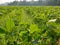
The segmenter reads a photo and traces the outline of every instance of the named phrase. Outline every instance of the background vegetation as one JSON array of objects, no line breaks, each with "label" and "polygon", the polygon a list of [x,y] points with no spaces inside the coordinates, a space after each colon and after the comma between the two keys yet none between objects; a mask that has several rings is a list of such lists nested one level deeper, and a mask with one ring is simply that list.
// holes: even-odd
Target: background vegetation
[{"label": "background vegetation", "polygon": [[15,6],[60,6],[60,0],[40,0],[34,1],[36,0],[32,0],[28,2],[26,1],[28,0],[22,0],[24,1],[20,0],[21,1],[16,0],[12,2],[9,2],[11,3],[6,2],[2,4],[0,4],[2,7],[2,5],[9,6],[9,5],[12,6],[12,5]]},{"label": "background vegetation", "polygon": [[28,6],[60,6],[60,0],[43,0],[45,1],[41,0],[35,1],[33,0],[30,2],[25,1],[27,0],[21,1],[20,2],[16,0],[16,1],[9,3],[7,4],[9,5],[13,5],[16,6],[16,5],[20,6],[18,5],[22,6],[20,5],[25,6],[25,5]]},{"label": "background vegetation", "polygon": [[53,7],[47,7],[49,6],[45,7],[40,7],[36,6],[38,7],[34,6],[36,7],[31,6],[33,7],[28,6],[30,7],[24,6],[19,6],[21,7],[15,6],[16,7],[12,6],[0,6],[0,45],[60,45],[60,7],[57,6]]}]

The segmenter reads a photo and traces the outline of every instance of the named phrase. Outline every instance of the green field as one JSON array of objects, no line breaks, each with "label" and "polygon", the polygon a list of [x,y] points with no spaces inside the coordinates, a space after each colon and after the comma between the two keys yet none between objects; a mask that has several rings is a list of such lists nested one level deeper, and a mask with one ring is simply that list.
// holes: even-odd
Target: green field
[{"label": "green field", "polygon": [[54,7],[50,6],[30,6],[32,7],[28,6],[0,6],[0,45],[60,45],[59,42],[60,44],[60,7],[58,6],[52,6]]}]

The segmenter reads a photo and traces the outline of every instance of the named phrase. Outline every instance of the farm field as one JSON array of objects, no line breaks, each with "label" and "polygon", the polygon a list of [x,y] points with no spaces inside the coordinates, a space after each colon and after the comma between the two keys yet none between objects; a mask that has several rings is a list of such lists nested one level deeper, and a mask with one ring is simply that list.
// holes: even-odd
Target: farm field
[{"label": "farm field", "polygon": [[60,6],[0,6],[0,45],[60,45]]}]

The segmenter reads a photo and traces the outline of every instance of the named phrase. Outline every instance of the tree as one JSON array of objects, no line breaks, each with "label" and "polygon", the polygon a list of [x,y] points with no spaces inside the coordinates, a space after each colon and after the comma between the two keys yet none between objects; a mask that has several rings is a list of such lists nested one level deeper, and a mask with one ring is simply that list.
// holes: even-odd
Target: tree
[{"label": "tree", "polygon": [[49,0],[48,3],[48,5],[60,5],[60,0]]}]

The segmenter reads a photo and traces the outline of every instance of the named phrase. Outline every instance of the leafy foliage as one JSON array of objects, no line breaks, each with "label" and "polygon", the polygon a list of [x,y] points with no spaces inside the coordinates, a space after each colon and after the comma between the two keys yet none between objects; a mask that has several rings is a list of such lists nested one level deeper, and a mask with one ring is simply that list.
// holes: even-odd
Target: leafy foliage
[{"label": "leafy foliage", "polygon": [[60,41],[60,7],[56,6],[56,7],[49,6],[51,7],[46,6],[48,7],[44,7],[40,6],[42,7],[36,6],[38,7],[34,6],[36,7],[31,6],[33,7],[28,6],[30,7],[26,6],[25,7],[23,6],[18,7],[16,6],[8,6],[10,7],[4,6],[0,6],[0,45],[59,45]]}]

